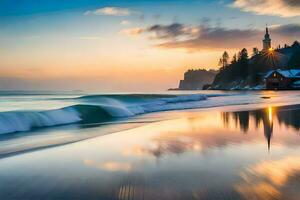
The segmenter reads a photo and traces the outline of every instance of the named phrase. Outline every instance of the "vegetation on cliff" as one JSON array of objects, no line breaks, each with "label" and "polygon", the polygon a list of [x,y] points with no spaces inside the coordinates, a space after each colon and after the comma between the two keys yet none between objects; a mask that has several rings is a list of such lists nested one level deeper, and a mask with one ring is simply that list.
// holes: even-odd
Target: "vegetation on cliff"
[{"label": "vegetation on cliff", "polygon": [[269,51],[265,51],[259,52],[257,48],[254,48],[251,57],[250,57],[248,52],[245,48],[233,56],[231,60],[227,52],[225,51],[222,56],[219,62],[220,68],[219,72],[216,76],[210,89],[244,89],[256,87],[263,84],[263,75],[268,71],[274,69],[300,69],[300,46],[299,42],[295,41],[292,46],[285,45],[282,49],[280,46],[276,49],[270,49]]}]

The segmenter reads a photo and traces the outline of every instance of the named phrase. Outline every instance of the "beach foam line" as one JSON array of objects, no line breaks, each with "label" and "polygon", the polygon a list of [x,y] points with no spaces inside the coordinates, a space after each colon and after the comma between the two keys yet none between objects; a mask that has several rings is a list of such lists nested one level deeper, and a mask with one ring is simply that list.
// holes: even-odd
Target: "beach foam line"
[{"label": "beach foam line", "polygon": [[190,104],[190,102],[198,102],[206,100],[208,96],[201,94],[194,94],[192,95],[90,95],[77,98],[80,104],[54,110],[36,111],[18,111],[0,112],[0,134],[27,131],[37,128],[49,127],[77,123],[91,123],[108,122],[112,120],[112,119],[125,118],[147,113],[172,110],[189,109],[197,107],[195,104]]}]

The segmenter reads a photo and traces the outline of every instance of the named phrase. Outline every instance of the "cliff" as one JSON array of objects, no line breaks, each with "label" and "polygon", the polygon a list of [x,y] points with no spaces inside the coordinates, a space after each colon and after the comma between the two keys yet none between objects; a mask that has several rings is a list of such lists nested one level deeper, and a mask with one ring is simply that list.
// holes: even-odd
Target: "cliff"
[{"label": "cliff", "polygon": [[184,79],[180,81],[179,88],[177,89],[182,90],[200,90],[202,89],[204,85],[211,84],[213,81],[217,72],[218,71],[212,70],[199,69],[197,70],[188,70],[188,71],[184,73]]}]

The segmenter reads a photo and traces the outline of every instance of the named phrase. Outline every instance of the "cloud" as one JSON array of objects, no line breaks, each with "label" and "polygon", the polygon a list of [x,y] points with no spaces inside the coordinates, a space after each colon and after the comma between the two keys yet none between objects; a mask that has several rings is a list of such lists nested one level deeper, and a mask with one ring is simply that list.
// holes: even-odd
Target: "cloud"
[{"label": "cloud", "polygon": [[247,43],[260,32],[256,30],[246,30],[232,29],[228,29],[217,27],[212,28],[206,25],[192,26],[181,24],[175,23],[168,25],[155,25],[145,29],[145,32],[149,33],[152,40],[159,40],[158,47],[165,48],[178,48],[187,49],[193,51],[208,49],[219,49],[240,47],[241,42]]},{"label": "cloud", "polygon": [[122,29],[119,33],[127,36],[134,37],[138,36],[144,32],[144,29],[143,29],[139,27],[135,27],[135,28]]},{"label": "cloud", "polygon": [[299,40],[300,36],[300,24],[288,24],[286,25],[282,25],[271,27],[271,31],[275,32],[273,33],[275,34],[287,37],[291,37],[298,38]]},{"label": "cloud", "polygon": [[100,15],[117,16],[128,16],[132,14],[132,11],[126,8],[116,7],[105,7],[103,8],[102,8],[94,10],[90,10],[85,12],[84,15]]},{"label": "cloud", "polygon": [[187,37],[192,37],[197,35],[199,31],[199,28],[197,27],[192,27],[186,26],[182,24],[176,23],[172,23],[174,24],[166,25],[159,25],[159,24],[149,27],[146,31],[150,33],[153,33],[153,39],[171,39]]},{"label": "cloud", "polygon": [[[157,40],[156,46],[163,48],[176,49],[185,49],[189,51],[198,51],[210,49],[222,50],[227,49],[239,49],[245,47],[252,47],[257,46],[260,42],[264,34],[265,29],[229,29],[221,27],[210,27],[207,25],[191,26],[183,24],[175,23],[168,25],[154,25],[142,30],[134,32],[136,34],[140,34],[145,33],[149,34],[149,38],[152,40]],[[300,24],[289,24],[287,25],[280,25],[272,26],[270,30],[272,38],[276,41],[293,40],[299,39],[300,35]]]},{"label": "cloud", "polygon": [[122,20],[120,23],[120,24],[125,26],[130,24],[132,23],[128,20]]},{"label": "cloud", "polygon": [[[190,51],[201,51],[209,49],[219,50],[230,49],[238,49],[245,48],[260,47],[262,39],[265,33],[265,29],[231,29],[220,27],[210,27],[207,23],[196,26],[194,26],[178,23],[165,25],[157,24],[144,28],[139,27],[120,30],[120,33],[129,36],[133,36],[135,37],[143,34],[147,35],[149,39],[156,42],[155,46],[168,49],[184,49]],[[300,38],[300,24],[288,24],[284,25],[274,25],[269,27],[274,46],[276,46],[281,43],[285,43],[292,42]]]},{"label": "cloud", "polygon": [[257,34],[257,30],[241,30],[235,29],[229,30],[222,28],[215,28],[201,27],[201,33],[196,37],[181,41],[173,41],[160,44],[159,46],[166,48],[186,48],[192,50],[211,49],[211,48],[215,49],[234,48],[239,48],[241,43],[244,43],[244,45],[248,45],[252,38]]},{"label": "cloud", "polygon": [[291,6],[299,6],[300,8],[300,1],[298,0],[285,0],[285,3]]},{"label": "cloud", "polygon": [[259,15],[268,15],[286,17],[291,17],[300,16],[300,1],[298,0],[234,0],[234,1],[231,5],[232,7],[241,9],[242,10],[247,12],[251,12],[255,13]]}]

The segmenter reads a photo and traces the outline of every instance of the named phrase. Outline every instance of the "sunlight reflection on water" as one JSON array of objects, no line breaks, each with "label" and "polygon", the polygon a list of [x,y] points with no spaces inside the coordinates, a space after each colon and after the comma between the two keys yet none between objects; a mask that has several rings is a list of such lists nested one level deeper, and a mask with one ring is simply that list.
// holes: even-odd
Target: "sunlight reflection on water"
[{"label": "sunlight reflection on water", "polygon": [[[73,144],[12,157],[0,160],[0,197],[26,198],[31,197],[41,198],[45,197],[69,199],[77,198],[98,199],[247,199],[298,199],[300,195],[298,188],[300,181],[300,138],[299,134],[300,126],[300,117],[299,106],[288,106],[286,107],[269,107],[260,110],[233,112],[221,112],[215,111],[192,114],[176,119],[149,124],[141,127]],[[22,186],[22,192],[18,192],[18,187],[25,182],[29,183]],[[29,181],[30,176],[36,178]],[[14,184],[6,184],[7,181]]]}]

